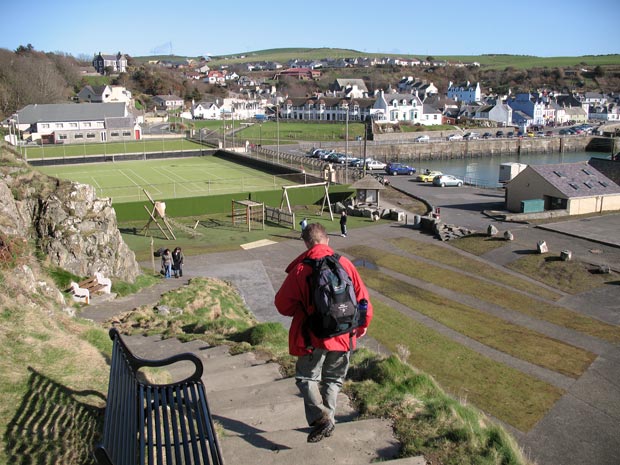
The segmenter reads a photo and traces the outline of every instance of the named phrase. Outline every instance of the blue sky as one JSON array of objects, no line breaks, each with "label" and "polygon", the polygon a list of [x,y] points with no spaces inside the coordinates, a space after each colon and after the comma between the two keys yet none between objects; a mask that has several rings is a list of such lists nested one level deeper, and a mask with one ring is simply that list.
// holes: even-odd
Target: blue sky
[{"label": "blue sky", "polygon": [[62,51],[75,56],[122,52],[134,56],[169,54],[188,56],[231,54],[274,48],[301,47],[327,47],[353,49],[363,52],[423,55],[473,55],[497,53],[543,56],[572,56],[620,53],[620,0],[524,0],[511,2],[479,0],[463,1],[447,0],[426,2],[398,0],[386,3],[375,1],[340,2],[320,0],[302,1],[188,1],[180,2],[157,0],[138,2],[127,0],[31,0],[25,3],[12,0],[0,0],[2,23],[0,30],[0,47],[12,50],[29,43],[37,50],[51,52]]}]

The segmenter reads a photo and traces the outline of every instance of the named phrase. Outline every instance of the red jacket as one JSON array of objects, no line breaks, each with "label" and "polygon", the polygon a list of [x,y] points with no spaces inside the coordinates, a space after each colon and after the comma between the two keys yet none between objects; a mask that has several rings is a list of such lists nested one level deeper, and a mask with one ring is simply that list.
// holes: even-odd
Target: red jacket
[{"label": "red jacket", "polygon": [[[310,304],[311,300],[308,279],[312,272],[312,266],[303,263],[304,258],[319,259],[327,255],[331,255],[335,252],[328,245],[318,244],[300,255],[287,266],[287,277],[275,297],[275,306],[280,314],[293,317],[289,333],[289,351],[291,355],[298,356],[306,355],[311,352],[307,347],[302,326],[307,314],[311,314],[315,310]],[[367,319],[363,327],[368,327],[373,315],[373,311],[368,292],[354,265],[346,257],[340,256],[340,262],[353,281],[357,300],[366,299],[368,303]],[[318,339],[309,330],[312,347],[336,351],[348,351],[350,347],[350,335],[346,334],[327,339]],[[353,345],[352,349],[355,349],[356,337],[354,336],[352,340]]]}]

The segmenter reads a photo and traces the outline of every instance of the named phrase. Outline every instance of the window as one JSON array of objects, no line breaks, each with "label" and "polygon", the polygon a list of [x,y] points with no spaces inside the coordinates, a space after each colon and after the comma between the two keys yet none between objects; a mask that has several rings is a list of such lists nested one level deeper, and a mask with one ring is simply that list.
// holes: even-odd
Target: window
[{"label": "window", "polygon": [[65,140],[67,139],[67,135],[65,134],[59,134],[58,137],[59,140]]},{"label": "window", "polygon": [[74,136],[75,139],[82,139],[84,137],[82,133],[76,133]]},{"label": "window", "polygon": [[72,128],[77,128],[78,126],[78,124],[76,123],[69,123],[69,127]]},{"label": "window", "polygon": [[123,131],[123,136],[125,137],[129,137],[131,136],[131,132],[129,131]]},{"label": "window", "polygon": [[95,133],[87,133],[87,136],[86,137],[90,139],[92,139],[96,137]]},{"label": "window", "polygon": [[55,126],[55,128],[63,128],[63,123],[56,123]]},{"label": "window", "polygon": [[49,128],[49,124],[45,123],[42,123],[41,126],[43,129],[47,129]]},{"label": "window", "polygon": [[90,122],[86,122],[82,125],[84,125],[84,127],[91,127],[91,123]]},{"label": "window", "polygon": [[119,136],[119,132],[111,132],[111,137],[117,137]]}]

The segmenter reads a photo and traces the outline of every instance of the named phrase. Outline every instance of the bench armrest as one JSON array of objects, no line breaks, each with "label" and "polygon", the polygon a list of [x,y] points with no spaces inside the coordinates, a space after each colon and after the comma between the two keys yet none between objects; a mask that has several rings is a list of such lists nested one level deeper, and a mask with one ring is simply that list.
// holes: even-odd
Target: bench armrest
[{"label": "bench armrest", "polygon": [[200,381],[203,373],[203,365],[201,359],[193,353],[184,353],[171,356],[163,359],[155,360],[146,359],[134,355],[124,342],[119,332],[116,328],[111,328],[109,332],[110,338],[121,346],[124,354],[131,368],[136,372],[141,368],[146,367],[164,367],[179,362],[188,361],[194,364],[194,372],[189,376],[182,380],[173,383],[163,384],[148,383],[149,385],[158,386],[166,386],[175,385],[183,383]]}]

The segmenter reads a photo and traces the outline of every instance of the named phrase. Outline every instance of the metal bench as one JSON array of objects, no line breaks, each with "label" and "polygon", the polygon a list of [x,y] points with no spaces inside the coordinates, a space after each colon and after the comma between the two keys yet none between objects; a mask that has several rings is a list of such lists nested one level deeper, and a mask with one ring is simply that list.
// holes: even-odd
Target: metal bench
[{"label": "metal bench", "polygon": [[[201,380],[204,365],[196,355],[189,353],[176,355],[160,360],[146,360],[132,354],[116,329],[112,328],[109,333],[113,344],[107,402],[101,443],[95,449],[96,460],[101,465],[165,465],[183,464],[222,465],[223,461],[207,401],[205,387]],[[141,379],[137,371],[144,367],[164,367],[184,360],[194,364],[194,373],[180,381],[168,384],[151,384]]]}]

